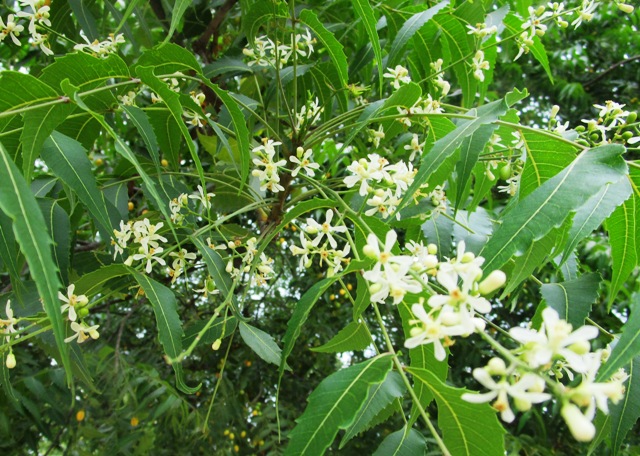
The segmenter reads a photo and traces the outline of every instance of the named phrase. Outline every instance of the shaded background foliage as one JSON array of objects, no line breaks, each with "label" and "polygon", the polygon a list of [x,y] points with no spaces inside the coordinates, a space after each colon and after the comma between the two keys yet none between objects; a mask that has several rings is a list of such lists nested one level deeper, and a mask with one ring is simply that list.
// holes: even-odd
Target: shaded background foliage
[{"label": "shaded background foliage", "polygon": [[[225,339],[220,350],[213,351],[204,343],[184,363],[188,384],[202,383],[202,390],[191,396],[178,392],[156,336],[156,320],[148,300],[134,288],[113,284],[113,295],[92,311],[100,325],[101,338],[82,347],[93,384],[79,383],[74,391],[67,390],[63,370],[47,355],[45,335],[14,348],[20,363],[11,374],[15,400],[5,391],[0,406],[0,448],[4,454],[101,454],[108,447],[108,454],[281,454],[274,403],[278,373],[236,337]],[[628,110],[637,110],[640,72],[639,12],[621,19],[612,4],[593,22],[575,31],[551,30],[544,39],[556,83],[550,84],[544,71],[529,55],[512,62],[517,50],[508,42],[498,58],[488,99],[498,99],[514,87],[526,86],[533,95],[520,118],[524,124],[545,125],[552,104],[561,104],[561,118],[576,126],[595,115],[590,105],[612,99],[627,105]],[[255,82],[236,78],[237,72],[220,70],[225,58],[240,56],[247,39],[241,28],[243,15],[259,9],[259,1],[189,1],[184,20],[170,40],[196,53],[205,65],[204,71],[215,83],[251,98],[265,97],[266,104],[275,103],[274,91],[258,73]],[[279,425],[284,439],[304,409],[309,394],[322,380],[345,364],[366,359],[364,351],[338,356],[308,351],[332,338],[352,317],[346,289],[336,283],[323,294],[288,360],[293,373],[285,376],[281,386]],[[125,5],[133,14],[120,25],[127,41],[121,56],[131,65],[142,50],[163,41],[170,27],[173,2],[51,1],[53,29],[77,43],[82,29],[90,40],[106,36],[120,24]],[[280,267],[280,276],[263,294],[250,296],[243,313],[258,320],[254,323],[272,335],[283,335],[296,302],[324,273],[316,266],[302,276],[287,247],[298,238],[292,225],[283,231],[267,251]],[[508,448],[515,454],[579,454],[585,448],[566,439],[567,429],[552,410],[532,410],[509,427]],[[352,73],[369,82],[373,76],[373,53],[362,24],[354,19],[350,1],[310,1],[295,8],[312,8],[345,47]],[[133,178],[135,170],[114,154],[111,139],[88,132],[79,139],[88,150],[96,173],[105,187],[114,179],[125,182],[116,203],[132,217],[154,213]],[[79,223],[80,211],[70,217],[78,227],[73,239],[72,270],[79,276],[100,264],[110,264],[112,258],[92,243],[92,227]],[[514,296],[508,296],[493,318],[509,327],[533,316],[540,297],[537,284],[528,281]],[[479,366],[490,356],[487,345],[479,342],[450,349],[456,360],[448,375],[452,383],[478,390],[469,366]],[[0,45],[0,61],[4,68],[25,69],[37,76],[49,61],[33,48]],[[610,271],[610,254],[605,236],[597,232],[579,249],[579,262],[585,271]],[[383,437],[402,426],[398,416],[349,443],[343,454],[373,454]],[[421,7],[397,0],[379,5],[388,19],[379,31],[382,41],[391,39],[403,17]],[[189,324],[209,317],[214,310],[186,293],[179,300],[180,316],[189,335]],[[115,115],[110,120],[134,151],[144,154],[145,145],[136,131]],[[626,317],[630,297],[637,289],[637,273],[624,286],[617,312]],[[621,328],[621,320],[607,313],[607,294],[593,309],[613,329]],[[235,225],[253,228],[264,222],[259,212],[234,218]],[[37,307],[39,301],[31,283],[27,284],[23,301]],[[64,54],[72,46],[60,38],[51,42],[55,54]],[[629,454],[634,454],[640,444],[637,425],[631,432]],[[396,312],[386,311],[384,316],[390,328],[402,327]],[[331,168],[332,177],[340,177],[348,156]],[[540,280],[555,278],[556,271],[549,267],[538,274]],[[397,330],[391,334],[397,347],[404,343],[403,333]],[[205,270],[190,271],[190,281],[202,280]],[[58,182],[48,192],[52,198],[64,191]],[[212,395],[218,389],[210,419],[205,422]],[[5,17],[13,2],[2,2],[0,16]],[[222,196],[216,203],[243,206],[243,201],[224,201]],[[0,288],[7,290],[8,276],[0,275]],[[202,165],[210,171],[216,167],[213,157]],[[220,106],[220,101],[209,91],[207,101]],[[358,137],[355,144],[366,150],[366,142]],[[516,299],[520,303],[514,312],[507,309]],[[202,138],[198,146],[210,152]],[[520,9],[527,2],[511,2]],[[29,315],[29,307],[15,312]],[[494,193],[497,202],[504,197]],[[437,415],[434,403],[430,411]]]}]

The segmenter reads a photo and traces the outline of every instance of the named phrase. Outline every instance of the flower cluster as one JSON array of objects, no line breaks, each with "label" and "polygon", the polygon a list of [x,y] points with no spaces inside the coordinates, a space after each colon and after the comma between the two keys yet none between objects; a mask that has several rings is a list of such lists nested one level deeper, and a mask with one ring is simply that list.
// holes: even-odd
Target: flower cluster
[{"label": "flower cluster", "polygon": [[418,318],[410,322],[415,325],[410,331],[411,337],[405,341],[405,346],[410,349],[423,344],[433,344],[436,358],[441,361],[446,357],[445,347],[453,344],[452,337],[466,337],[477,331],[483,331],[485,327],[484,320],[476,317],[476,313],[487,314],[491,309],[491,303],[484,297],[504,285],[507,276],[501,271],[495,270],[482,280],[483,272],[481,268],[485,258],[475,256],[472,252],[465,252],[465,242],[460,242],[457,249],[457,256],[449,261],[438,261],[435,256],[435,248],[431,248],[434,253],[413,270],[422,275],[422,282],[426,283],[429,275],[435,275],[438,283],[444,294],[434,294],[427,300],[428,312],[422,302],[412,305],[412,313]]},{"label": "flower cluster", "polygon": [[[208,237],[207,242],[210,248],[230,252],[225,269],[228,274],[234,279],[241,276],[244,273],[251,273],[252,266],[256,268],[250,278],[251,283],[258,286],[263,286],[274,276],[274,272],[273,268],[274,260],[262,252],[258,258],[259,262],[254,265],[254,261],[258,253],[256,237],[251,237],[244,244],[239,238],[216,246]],[[240,266],[236,268],[236,260],[239,260]],[[206,292],[211,293],[207,288]]]},{"label": "flower cluster", "polygon": [[0,16],[0,42],[9,37],[16,46],[22,46],[18,37],[24,30],[24,26],[18,23],[16,17],[26,19],[29,21],[28,29],[32,46],[39,47],[44,54],[49,55],[53,55],[53,51],[49,47],[47,34],[41,34],[42,26],[50,27],[50,8],[45,0],[19,0],[20,7],[29,7],[32,12],[19,11],[15,14],[9,14],[5,22]]},{"label": "flower cluster", "polygon": [[58,297],[63,303],[61,310],[62,313],[68,312],[68,317],[71,322],[70,326],[74,333],[72,336],[65,338],[65,342],[68,343],[76,339],[78,343],[82,343],[90,338],[95,339],[99,338],[99,334],[97,330],[99,325],[90,326],[81,320],[89,314],[89,310],[87,306],[89,302],[87,296],[83,294],[79,295],[75,295],[75,284],[70,284],[67,289],[67,296],[58,291]]},{"label": "flower cluster", "polygon": [[384,158],[377,154],[369,154],[367,159],[361,159],[353,162],[347,169],[351,174],[344,178],[345,184],[349,189],[359,185],[359,195],[369,197],[365,203],[371,208],[364,212],[368,215],[380,214],[385,219],[394,215],[398,220],[401,216],[396,210],[406,191],[412,183],[417,172],[411,163],[408,164],[402,161],[392,165]]},{"label": "flower cluster", "polygon": [[484,51],[478,50],[472,60],[471,66],[473,73],[474,78],[481,82],[483,82],[485,78],[484,74],[484,70],[490,69],[490,63],[484,59]]},{"label": "flower cluster", "polygon": [[[561,319],[553,308],[545,308],[542,313],[543,322],[538,330],[519,327],[509,329],[510,336],[521,345],[509,353],[509,366],[499,357],[492,358],[485,367],[474,369],[473,376],[482,385],[491,391],[481,394],[465,394],[461,397],[469,402],[480,403],[495,400],[491,405],[500,412],[503,421],[510,422],[516,418],[509,401],[510,397],[516,410],[527,411],[533,404],[549,400],[555,395],[561,403],[561,414],[575,439],[581,441],[590,441],[595,436],[595,427],[592,422],[597,408],[608,414],[608,401],[616,403],[623,398],[627,376],[622,369],[605,382],[595,382],[599,367],[608,356],[608,350],[591,351],[590,341],[598,336],[598,328],[586,325],[574,331],[572,325]],[[566,376],[573,386],[567,386],[560,382]],[[576,374],[581,375],[580,383],[575,384],[574,378]],[[551,386],[550,390],[552,394],[545,392],[547,385]]]},{"label": "flower cluster", "polygon": [[135,253],[128,256],[124,263],[130,267],[134,261],[146,261],[146,265],[145,269],[147,273],[151,273],[154,261],[164,266],[166,263],[164,259],[159,256],[164,250],[160,245],[158,241],[167,242],[166,238],[158,234],[164,223],[151,224],[148,218],[145,219],[134,222],[129,221],[128,223],[120,222],[120,230],[114,230],[114,237],[111,241],[115,251],[114,258],[119,254],[123,254],[125,249],[132,237],[134,243],[139,244]]},{"label": "flower cluster", "polygon": [[640,132],[636,123],[637,117],[637,113],[624,110],[625,105],[615,102],[611,100],[607,100],[604,105],[596,104],[592,105],[598,110],[598,115],[596,119],[583,119],[582,122],[586,124],[586,127],[580,125],[576,129],[580,135],[581,139],[585,140],[590,145],[600,145],[615,142],[620,142],[629,145],[634,145],[640,142]]},{"label": "flower cluster", "polygon": [[[17,332],[15,325],[19,322],[14,316],[13,310],[11,307],[10,300],[7,300],[5,308],[6,319],[0,318],[0,335],[4,335],[6,344],[10,342],[12,337],[17,337],[17,335],[11,337],[11,335]],[[16,358],[9,346],[9,353],[5,361],[5,364],[8,369],[13,369],[16,365]]]},{"label": "flower cluster", "polygon": [[300,130],[302,126],[310,126],[316,123],[319,119],[319,115],[324,111],[324,107],[320,106],[318,98],[316,96],[315,100],[309,100],[308,104],[302,106],[299,112],[293,112],[296,122],[296,129]]},{"label": "flower cluster", "polygon": [[347,242],[342,249],[338,249],[338,241],[334,235],[347,232],[347,227],[344,225],[331,225],[334,215],[333,209],[327,209],[325,216],[325,223],[319,223],[312,218],[307,218],[306,223],[306,227],[300,233],[300,241],[302,248],[292,244],[290,248],[293,255],[300,255],[300,268],[307,268],[311,266],[314,256],[318,255],[320,265],[326,264],[328,271],[328,276],[332,276],[343,269],[343,265],[349,262],[348,254],[350,253],[350,247]]},{"label": "flower cluster", "polygon": [[85,42],[75,45],[74,49],[89,53],[96,57],[106,58],[111,54],[117,52],[118,46],[125,42],[124,35],[120,34],[116,35],[112,33],[108,35],[108,39],[104,41],[94,40],[92,43],[85,35],[81,35]]},{"label": "flower cluster", "polygon": [[285,190],[280,183],[280,176],[278,172],[278,167],[282,167],[286,165],[286,160],[274,161],[276,152],[275,147],[281,145],[281,142],[275,142],[267,138],[263,138],[263,145],[253,148],[252,152],[258,156],[252,160],[256,167],[252,172],[252,175],[258,178],[260,182],[260,191],[270,190],[275,193]]},{"label": "flower cluster", "polygon": [[249,67],[254,65],[261,66],[282,67],[286,65],[294,53],[301,57],[308,57],[315,51],[313,46],[316,42],[316,39],[312,37],[309,30],[305,29],[304,33],[296,33],[291,35],[291,44],[289,45],[273,41],[265,36],[256,37],[252,46],[248,46],[243,49],[243,54],[250,59],[248,63]]}]

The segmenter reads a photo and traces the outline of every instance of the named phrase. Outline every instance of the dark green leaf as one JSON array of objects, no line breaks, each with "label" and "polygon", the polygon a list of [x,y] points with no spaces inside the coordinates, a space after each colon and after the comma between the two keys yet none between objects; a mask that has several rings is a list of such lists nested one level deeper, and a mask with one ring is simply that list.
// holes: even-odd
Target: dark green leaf
[{"label": "dark green leaf", "polygon": [[556,310],[561,318],[566,320],[575,328],[582,326],[591,309],[592,304],[597,300],[601,278],[598,273],[589,273],[581,276],[576,279],[563,282],[544,284],[541,287],[541,293],[548,306]]},{"label": "dark green leaf", "polygon": [[390,434],[385,438],[374,454],[374,456],[420,456],[425,454],[426,448],[426,442],[424,436],[414,429],[406,425],[400,430]]},{"label": "dark green leaf", "polygon": [[613,450],[613,455],[617,455],[629,431],[637,421],[640,416],[640,357],[636,356],[626,367],[625,370],[629,376],[625,386],[626,386],[624,398],[619,402],[611,406],[610,414],[611,418],[611,446]]},{"label": "dark green leaf", "polygon": [[239,324],[240,334],[242,338],[249,347],[265,361],[279,366],[281,363],[281,350],[275,342],[272,336],[261,330],[240,320]]},{"label": "dark green leaf", "polygon": [[367,398],[358,413],[352,425],[346,430],[345,434],[340,443],[340,450],[350,440],[354,437],[370,428],[372,423],[379,414],[387,407],[405,394],[406,388],[400,374],[396,372],[390,372],[386,378],[382,383],[375,384],[370,387]]},{"label": "dark green leaf", "polygon": [[310,455],[322,455],[332,442],[339,430],[350,426],[366,399],[370,386],[382,382],[392,367],[390,355],[381,355],[374,358],[339,371],[325,378],[309,397],[307,407],[302,415],[296,420],[297,425],[289,434],[290,441],[284,454],[297,456]]},{"label": "dark green leaf", "polygon": [[[510,211],[480,254],[486,258],[483,268],[487,273],[502,266],[515,254],[522,254],[529,248],[532,242],[544,236],[555,226],[560,226],[571,212],[577,209],[594,194],[607,184],[624,178],[627,169],[626,164],[620,155],[624,150],[623,146],[608,145],[584,151],[563,171],[544,183]],[[586,174],[592,177],[588,180],[583,178]]]},{"label": "dark green leaf", "polygon": [[636,357],[640,354],[640,294],[636,294],[631,310],[631,314],[621,330],[621,334],[607,361],[601,368],[598,373],[597,380],[602,381],[608,380],[618,369],[627,365]]},{"label": "dark green leaf", "polygon": [[319,347],[311,348],[311,351],[323,353],[334,353],[350,351],[362,350],[369,346],[371,342],[371,336],[365,324],[357,322],[351,322],[334,336],[330,341]]},{"label": "dark green leaf", "polygon": [[373,10],[369,1],[370,0],[352,0],[352,5],[356,13],[361,20],[368,36],[375,55],[377,70],[378,68],[378,81],[381,86],[383,79],[382,54],[379,37],[376,28],[376,21]]},{"label": "dark green leaf", "polygon": [[423,369],[410,368],[406,370],[413,375],[416,380],[425,384],[435,397],[438,408],[438,425],[442,432],[444,443],[452,456],[462,455],[473,456],[481,454],[488,456],[505,454],[504,438],[505,430],[497,419],[496,412],[490,405],[485,403],[481,404],[472,403],[462,400],[460,396],[468,390],[450,387],[446,385],[432,373]]}]

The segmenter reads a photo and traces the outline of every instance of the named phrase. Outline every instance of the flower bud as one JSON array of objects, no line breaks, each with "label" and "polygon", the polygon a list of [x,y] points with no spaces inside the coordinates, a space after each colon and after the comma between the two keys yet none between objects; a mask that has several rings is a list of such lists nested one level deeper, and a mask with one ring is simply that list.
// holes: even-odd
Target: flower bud
[{"label": "flower bud", "polygon": [[8,369],[12,369],[15,368],[16,364],[16,359],[14,354],[13,353],[9,353],[7,356],[6,361],[6,366]]},{"label": "flower bud", "polygon": [[89,313],[89,309],[85,307],[82,307],[76,310],[77,315],[79,318],[83,318],[87,316]]},{"label": "flower bud", "polygon": [[535,15],[537,16],[541,16],[543,14],[545,10],[545,6],[544,5],[540,5],[535,11]]},{"label": "flower bud", "polygon": [[434,255],[437,254],[438,249],[436,245],[431,243],[432,244],[428,244],[427,249],[427,250],[430,255]]},{"label": "flower bud", "polygon": [[595,427],[591,421],[585,417],[577,406],[567,402],[561,409],[561,414],[565,421],[571,433],[576,440],[582,442],[587,442],[592,440],[595,435]]},{"label": "flower bud", "polygon": [[305,231],[307,234],[314,235],[318,233],[318,229],[312,226],[307,226],[305,229]]},{"label": "flower bud", "polygon": [[212,349],[213,351],[217,351],[220,348],[222,341],[219,337],[219,339],[215,340],[212,345]]},{"label": "flower bud", "polygon": [[490,273],[488,277],[482,281],[479,285],[479,292],[483,295],[489,294],[498,289],[504,285],[506,281],[506,274],[500,270],[495,270]]},{"label": "flower bud", "polygon": [[378,292],[382,289],[382,285],[379,283],[374,283],[370,285],[369,289],[371,294],[374,294]]},{"label": "flower bud", "polygon": [[377,259],[377,255],[374,248],[368,244],[363,247],[363,252],[365,255],[366,256],[372,259]]},{"label": "flower bud", "polygon": [[626,123],[629,124],[630,124],[634,123],[637,119],[637,112],[633,111],[629,113],[626,119]]},{"label": "flower bud", "polygon": [[410,330],[410,335],[411,337],[415,337],[423,333],[423,329],[421,327],[417,326],[416,327],[412,327]]},{"label": "flower bud", "polygon": [[501,358],[495,357],[490,359],[487,365],[486,370],[492,375],[506,375],[506,364]]},{"label": "flower bud", "polygon": [[617,5],[619,9],[623,12],[627,14],[629,14],[633,13],[634,9],[635,8],[631,5],[623,3],[618,3]]},{"label": "flower bud", "polygon": [[551,108],[550,118],[553,119],[555,118],[558,113],[560,109],[561,108],[557,105],[553,105],[552,110]]},{"label": "flower bud", "polygon": [[465,252],[463,256],[462,255],[461,263],[468,263],[472,262],[475,258],[475,255],[471,252]]},{"label": "flower bud", "polygon": [[569,346],[569,349],[575,353],[579,355],[583,355],[589,353],[590,351],[590,343],[586,340],[581,340]]},{"label": "flower bud", "polygon": [[525,412],[531,409],[532,404],[529,400],[522,398],[517,397],[515,398],[514,399],[514,404],[516,408],[517,409],[521,412]]}]

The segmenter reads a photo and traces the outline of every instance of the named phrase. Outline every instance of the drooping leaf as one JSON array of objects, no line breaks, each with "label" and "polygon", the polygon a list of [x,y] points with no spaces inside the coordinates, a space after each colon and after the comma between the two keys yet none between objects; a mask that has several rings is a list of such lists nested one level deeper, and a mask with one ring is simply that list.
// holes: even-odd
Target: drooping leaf
[{"label": "drooping leaf", "polygon": [[177,302],[174,293],[168,288],[149,277],[145,274],[130,270],[136,280],[153,306],[154,313],[156,318],[160,342],[168,358],[175,361],[171,362],[176,378],[176,385],[178,389],[188,394],[193,394],[200,389],[200,384],[195,387],[189,387],[184,381],[184,376],[181,363],[176,360],[182,351],[182,344],[183,332],[179,316],[177,310]]},{"label": "drooping leaf", "polygon": [[186,10],[192,3],[190,0],[175,0],[171,12],[171,19],[169,31],[168,31],[164,41],[165,43],[169,42],[183,17]]},{"label": "drooping leaf", "polygon": [[402,429],[388,435],[383,441],[374,454],[374,456],[386,456],[390,455],[397,456],[420,456],[425,454],[426,448],[426,442],[424,436],[415,429],[406,425]]},{"label": "drooping leaf", "polygon": [[354,320],[359,319],[362,314],[371,303],[369,289],[368,284],[364,278],[361,274],[356,274],[356,298],[354,304],[353,312],[353,316]]},{"label": "drooping leaf", "polygon": [[[620,155],[624,150],[623,146],[608,145],[584,151],[563,171],[547,181],[529,195],[510,211],[492,237],[482,250],[481,255],[485,257],[484,270],[489,272],[503,265],[512,255],[525,253],[532,242],[543,237],[554,227],[560,226],[571,212],[577,209],[594,194],[607,184],[624,178],[627,170],[626,164]],[[585,173],[592,177],[588,180],[584,179]]]},{"label": "drooping leaf", "polygon": [[609,294],[609,307],[615,299],[618,292],[638,264],[638,257],[640,238],[638,234],[638,219],[640,215],[640,175],[640,171],[634,167],[630,169],[630,177],[633,190],[631,197],[615,209],[606,222],[607,229],[611,246],[611,254],[613,269]]},{"label": "drooping leaf", "polygon": [[300,22],[306,25],[316,35],[327,51],[334,66],[339,76],[341,86],[335,89],[344,89],[348,83],[348,69],[347,60],[342,46],[332,33],[327,30],[314,12],[306,9],[300,12],[299,18]]},{"label": "drooping leaf", "polygon": [[289,435],[290,441],[285,451],[285,455],[322,455],[332,442],[339,430],[347,428],[354,420],[359,410],[366,399],[370,386],[382,382],[392,367],[390,355],[381,355],[339,371],[325,378],[311,394],[305,412],[296,420],[297,424]]},{"label": "drooping leaf", "polygon": [[272,336],[257,328],[242,321],[239,322],[240,335],[248,346],[265,361],[279,366],[281,363],[281,350],[275,342]]},{"label": "drooping leaf", "polygon": [[569,233],[562,260],[563,263],[576,248],[579,242],[600,226],[605,219],[610,216],[614,209],[624,202],[629,196],[632,190],[628,180],[622,179],[615,183],[605,185],[598,193],[594,195],[583,205],[577,210],[573,220],[573,224]]},{"label": "drooping leaf", "polygon": [[105,266],[83,275],[75,281],[75,293],[78,295],[84,294],[90,297],[97,293],[101,292],[103,286],[107,289],[111,290],[115,289],[114,285],[121,283],[115,279],[129,274],[129,268],[123,264],[113,264]]},{"label": "drooping leaf", "polygon": [[406,388],[399,373],[395,372],[390,372],[383,382],[371,386],[368,393],[367,398],[351,426],[347,429],[340,443],[340,450],[350,440],[354,437],[370,428],[371,424],[380,413],[397,399],[402,397],[406,393]]},{"label": "drooping leaf", "polygon": [[173,43],[163,43],[145,51],[140,57],[136,63],[136,69],[139,67],[153,67],[155,74],[159,75],[170,74],[178,72],[194,71],[200,74],[201,70],[200,65],[194,55],[185,48]]},{"label": "drooping leaf", "polygon": [[171,168],[176,171],[179,168],[181,143],[182,143],[182,136],[180,127],[177,121],[169,111],[157,110],[159,111],[148,111],[147,115],[155,133],[156,139],[163,156],[169,163]]},{"label": "drooping leaf", "polygon": [[352,322],[340,331],[329,341],[322,346],[311,348],[311,351],[323,353],[336,353],[341,352],[363,350],[371,343],[371,337],[365,324],[360,322]]},{"label": "drooping leaf", "polygon": [[608,380],[618,369],[627,365],[636,357],[640,354],[640,294],[636,294],[633,303],[630,316],[622,328],[620,337],[618,342],[612,350],[610,355],[607,361],[600,369],[597,376],[598,381]]},{"label": "drooping leaf", "polygon": [[541,293],[545,300],[548,306],[556,310],[561,318],[566,320],[575,328],[582,326],[591,309],[592,304],[597,300],[601,278],[598,273],[589,273],[580,276],[576,279],[557,283],[550,283],[541,285]]},{"label": "drooping leaf", "polygon": [[35,199],[29,187],[0,142],[0,208],[13,222],[13,233],[29,265],[31,276],[35,282],[47,315],[50,321],[63,366],[67,375],[67,382],[72,383],[71,370],[71,364],[67,345],[64,341],[65,337],[64,325],[60,311],[60,302],[57,295],[58,291],[62,288],[57,273],[57,268],[52,256],[52,250],[53,242],[47,231],[47,225]]},{"label": "drooping leaf", "polygon": [[408,42],[421,27],[431,19],[442,9],[448,5],[449,1],[445,0],[426,10],[411,16],[402,26],[396,35],[391,45],[387,61],[387,66],[394,68],[401,60],[402,54]]},{"label": "drooping leaf", "polygon": [[490,405],[485,403],[481,404],[472,403],[462,400],[461,396],[468,390],[450,387],[446,385],[432,373],[423,369],[410,368],[406,370],[413,375],[416,380],[425,384],[431,391],[435,398],[438,408],[438,425],[442,432],[444,443],[452,456],[463,455],[471,456],[480,454],[489,456],[505,454],[504,436],[506,432],[497,419],[496,412]]},{"label": "drooping leaf", "polygon": [[113,232],[106,201],[98,188],[91,164],[87,156],[87,152],[80,143],[58,132],[53,132],[45,142],[42,151],[42,158],[54,174],[73,190],[95,220],[102,238],[107,240],[112,237]]},{"label": "drooping leaf", "polygon": [[47,198],[38,198],[37,200],[44,217],[47,224],[49,233],[54,243],[53,253],[53,257],[60,275],[61,282],[65,284],[69,283],[68,274],[69,276],[70,256],[71,243],[70,234],[70,220],[68,214],[60,206],[58,201]]},{"label": "drooping leaf", "polygon": [[612,404],[610,409],[611,423],[611,447],[613,451],[613,455],[617,455],[629,431],[634,425],[640,416],[640,356],[637,356],[624,368],[629,377],[625,385],[625,391],[624,398],[616,404]]},{"label": "drooping leaf", "polygon": [[464,202],[462,199],[465,192],[465,188],[471,176],[474,167],[478,161],[480,154],[491,137],[496,127],[495,125],[483,125],[474,133],[470,136],[464,139],[461,145],[460,158],[456,166],[457,179],[456,177],[457,193],[455,203],[455,212]]},{"label": "drooping leaf", "polygon": [[68,0],[75,17],[79,23],[90,42],[101,39],[98,31],[98,27],[94,15],[88,6],[90,2],[79,0]]},{"label": "drooping leaf", "polygon": [[124,105],[122,108],[138,131],[146,146],[147,150],[158,170],[160,169],[160,160],[158,150],[158,145],[154,130],[146,113],[141,109],[135,106],[130,106]]},{"label": "drooping leaf", "polygon": [[363,24],[370,41],[375,56],[377,69],[378,69],[378,77],[379,85],[381,85],[383,78],[382,55],[379,36],[376,27],[376,20],[369,0],[352,0],[352,5],[358,17],[359,17]]},{"label": "drooping leaf", "polygon": [[[427,153],[423,155],[419,169],[412,184],[407,190],[406,195],[413,195],[419,188],[423,184],[427,181],[460,146],[463,142],[465,138],[473,134],[482,126],[493,122],[506,113],[510,106],[527,96],[526,90],[523,92],[515,91],[510,93],[503,99],[481,106],[477,111],[477,116],[470,120],[461,121],[457,128],[436,142],[431,150]],[[409,197],[403,198],[402,206],[407,204]],[[430,184],[435,185],[442,182],[434,182],[430,181]]]}]

